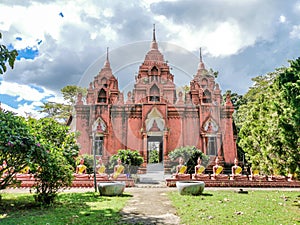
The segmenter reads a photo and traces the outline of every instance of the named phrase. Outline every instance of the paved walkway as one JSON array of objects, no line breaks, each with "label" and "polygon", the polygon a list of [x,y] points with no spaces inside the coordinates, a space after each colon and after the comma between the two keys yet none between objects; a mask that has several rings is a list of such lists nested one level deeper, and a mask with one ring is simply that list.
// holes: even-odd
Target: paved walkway
[{"label": "paved walkway", "polygon": [[149,225],[170,224],[174,225],[179,224],[180,218],[176,214],[176,209],[172,206],[170,201],[167,196],[166,192],[174,190],[169,188],[154,187],[150,188],[145,187],[143,188],[134,188],[126,189],[125,192],[133,195],[133,198],[131,198],[121,212],[123,219],[119,223],[125,222],[129,224],[145,224]]}]

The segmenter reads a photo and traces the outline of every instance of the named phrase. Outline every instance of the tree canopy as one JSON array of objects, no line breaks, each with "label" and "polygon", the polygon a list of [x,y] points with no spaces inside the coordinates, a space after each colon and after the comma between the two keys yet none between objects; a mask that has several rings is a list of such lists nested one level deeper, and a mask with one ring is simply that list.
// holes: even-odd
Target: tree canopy
[{"label": "tree canopy", "polygon": [[0,167],[0,176],[4,177],[0,181],[0,189],[4,189],[10,185],[16,183],[15,175],[21,172],[25,167],[29,167],[36,180],[34,187],[36,191],[36,201],[48,204],[54,201],[57,191],[62,188],[67,187],[72,183],[75,162],[74,158],[78,155],[79,147],[76,142],[74,133],[69,133],[69,128],[60,124],[54,120],[49,118],[45,118],[38,120],[30,118],[26,121],[24,117],[17,116],[10,112],[0,110],[0,157],[1,165],[4,160],[8,166],[4,167]]},{"label": "tree canopy", "polygon": [[76,102],[77,96],[80,93],[84,95],[86,94],[87,90],[84,88],[79,87],[74,85],[69,85],[67,86],[66,86],[61,89],[61,93],[63,96],[65,102],[63,103],[51,102],[47,102],[42,105],[41,108],[40,112],[46,113],[46,117],[56,119],[54,120],[62,122],[66,123],[69,117],[72,113],[73,106],[74,106]]},{"label": "tree canopy", "polygon": [[300,148],[300,98],[300,58],[293,61],[289,61],[290,66],[277,69],[273,72],[266,75],[253,78],[254,84],[243,97],[243,101],[237,113],[237,123],[240,128],[238,144],[246,154],[246,158],[250,162],[252,166],[262,171],[267,174],[279,174],[283,175],[294,174],[300,174],[300,156],[299,152]]}]

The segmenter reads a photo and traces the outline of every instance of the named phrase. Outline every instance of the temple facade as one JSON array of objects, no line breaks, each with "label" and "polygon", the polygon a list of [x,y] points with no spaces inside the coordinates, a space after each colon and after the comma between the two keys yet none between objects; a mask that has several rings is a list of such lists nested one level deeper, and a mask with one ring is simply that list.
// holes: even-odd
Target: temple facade
[{"label": "temple facade", "polygon": [[112,72],[108,55],[103,67],[90,84],[86,96],[79,95],[75,106],[76,116],[76,130],[80,132],[78,139],[81,149],[80,154],[91,154],[94,148],[97,155],[102,155],[103,159],[108,159],[112,154],[116,154],[119,149],[127,149],[138,150],[144,158],[145,163],[149,162],[150,151],[158,151],[159,161],[165,163],[168,159],[168,153],[182,146],[195,146],[200,149],[207,155],[221,157],[225,163],[232,163],[237,155],[236,142],[233,130],[232,114],[234,109],[229,96],[223,102],[220,89],[211,70],[207,70],[202,60],[201,51],[198,68],[195,68],[195,74],[190,82],[189,90],[179,91],[174,82],[175,77],[171,72],[170,68],[159,49],[155,36],[155,29],[153,29],[153,39],[143,62],[138,69],[133,89],[126,94],[126,99],[119,89],[118,81]]}]

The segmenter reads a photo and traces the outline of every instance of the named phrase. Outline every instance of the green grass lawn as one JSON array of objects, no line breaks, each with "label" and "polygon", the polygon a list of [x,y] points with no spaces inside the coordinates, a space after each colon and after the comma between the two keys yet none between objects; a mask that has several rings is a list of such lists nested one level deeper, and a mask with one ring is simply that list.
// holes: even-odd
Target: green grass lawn
[{"label": "green grass lawn", "polygon": [[115,197],[102,197],[98,194],[100,193],[89,192],[85,193],[60,193],[57,200],[52,206],[46,207],[42,207],[36,204],[35,204],[33,195],[29,194],[2,194],[2,201],[0,201],[0,224],[10,225],[23,224],[29,225],[34,224],[40,224],[38,225],[46,224],[50,225],[69,224],[116,224],[120,218],[119,211],[125,206],[126,202],[131,196],[124,194],[123,196]]},{"label": "green grass lawn", "polygon": [[[300,192],[280,191],[251,190],[246,194],[239,194],[234,191],[224,190],[212,191],[214,190],[205,190],[202,196],[180,196],[177,191],[166,192],[176,208],[182,224],[190,225],[197,224],[255,224],[264,225],[273,224],[279,225],[300,224]],[[0,224],[10,225],[25,224],[46,224],[50,225],[71,224],[86,224],[90,225],[95,224],[120,224],[120,211],[125,205],[128,199],[133,197],[125,193],[123,196],[115,197],[101,197],[98,193],[90,192],[84,193],[60,193],[56,202],[52,205],[48,207],[42,207],[36,204],[32,194],[11,194],[3,193],[0,203]]]},{"label": "green grass lawn", "polygon": [[176,192],[171,192],[168,194],[174,205],[175,206],[183,224],[192,225],[197,224],[251,224],[266,225],[270,224],[279,225],[300,224],[300,193],[295,191],[280,191],[252,190],[248,191],[248,194],[241,194],[234,191],[224,190],[213,191],[211,190],[205,190],[202,196],[183,196]]}]

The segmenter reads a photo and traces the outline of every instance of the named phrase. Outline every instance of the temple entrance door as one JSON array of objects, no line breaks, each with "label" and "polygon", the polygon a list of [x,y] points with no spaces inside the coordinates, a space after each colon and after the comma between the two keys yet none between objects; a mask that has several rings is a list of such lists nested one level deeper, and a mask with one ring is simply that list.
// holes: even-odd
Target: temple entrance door
[{"label": "temple entrance door", "polygon": [[163,160],[163,137],[161,136],[148,136],[147,141],[147,163],[161,163]]},{"label": "temple entrance door", "polygon": [[216,156],[217,154],[217,146],[216,137],[214,136],[210,136],[208,137],[207,150],[207,155]]}]

